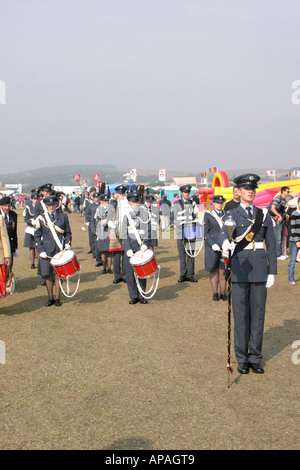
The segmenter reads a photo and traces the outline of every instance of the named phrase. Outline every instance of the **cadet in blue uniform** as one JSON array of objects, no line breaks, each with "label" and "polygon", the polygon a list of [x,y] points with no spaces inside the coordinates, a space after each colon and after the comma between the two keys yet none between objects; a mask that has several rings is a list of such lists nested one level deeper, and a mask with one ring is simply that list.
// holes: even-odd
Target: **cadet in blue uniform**
[{"label": "cadet in blue uniform", "polygon": [[59,202],[58,196],[49,196],[42,200],[46,207],[46,211],[42,214],[39,215],[35,222],[36,230],[34,235],[35,245],[39,253],[39,274],[45,277],[48,296],[48,301],[45,306],[49,307],[53,305],[57,306],[61,306],[60,297],[60,290],[59,279],[55,274],[55,301],[53,298],[53,276],[54,272],[49,259],[61,251],[52,234],[50,227],[50,223],[63,248],[70,249],[71,240],[72,238],[71,231],[67,214],[57,209]]},{"label": "cadet in blue uniform", "polygon": [[[261,179],[257,174],[248,173],[233,179],[240,191],[241,201],[238,207],[226,213],[220,239],[223,251],[233,250],[231,267],[232,277],[232,304],[234,319],[234,347],[238,365],[238,373],[247,374],[250,368],[256,373],[261,374],[265,372],[261,365],[262,357],[262,349],[267,289],[274,284],[274,276],[277,272],[276,245],[272,220],[267,210],[260,210],[253,205],[258,181]],[[233,241],[229,242],[226,227],[231,221],[230,216],[236,225],[233,234]],[[265,251],[264,242],[266,246]]]},{"label": "cadet in blue uniform", "polygon": [[111,199],[108,208],[108,217],[109,237],[110,241],[109,246],[109,252],[112,253],[113,259],[113,268],[114,278],[113,283],[116,284],[122,282],[126,282],[126,276],[124,258],[124,252],[122,244],[122,225],[124,218],[124,214],[129,210],[128,202],[126,196],[127,187],[122,184],[116,187],[114,198]]},{"label": "cadet in blue uniform", "polygon": [[190,198],[191,185],[183,185],[179,188],[181,193],[181,198],[173,204],[174,221],[175,229],[175,233],[177,240],[177,244],[180,266],[180,276],[178,282],[183,282],[187,281],[192,282],[199,282],[194,278],[195,264],[195,258],[188,255],[185,248],[185,242],[183,239],[182,228],[183,224],[190,222],[196,217],[196,203],[192,200]]},{"label": "cadet in blue uniform", "polygon": [[225,263],[221,252],[221,248],[219,245],[220,233],[223,226],[223,218],[225,213],[222,208],[225,201],[227,200],[221,195],[217,195],[212,198],[213,207],[210,212],[206,211],[204,215],[204,227],[205,249],[205,270],[210,273],[209,276],[211,285],[213,292],[213,301],[219,301],[218,287],[220,287],[220,299],[227,300],[226,290]]},{"label": "cadet in blue uniform", "polygon": [[159,220],[157,215],[153,210],[152,205],[156,202],[156,198],[150,194],[146,194],[145,200],[144,204],[141,204],[139,208],[140,213],[140,217],[143,221],[143,230],[148,233],[147,238],[149,241],[149,248],[153,250],[156,245],[157,247],[157,232]]},{"label": "cadet in blue uniform", "polygon": [[35,247],[34,236],[34,216],[35,206],[39,198],[39,194],[35,192],[31,194],[31,199],[27,203],[23,212],[24,220],[27,225],[25,232],[24,243],[24,247],[29,248],[29,255],[31,263],[31,269],[35,269],[35,259],[36,255],[39,256],[37,251]]},{"label": "cadet in blue uniform", "polygon": [[96,252],[99,253],[103,267],[102,274],[106,274],[107,273],[112,274],[113,272],[111,268],[112,262],[112,254],[108,252],[109,248],[109,240],[108,217],[108,207],[110,198],[110,194],[101,194],[100,197],[100,204],[97,208],[94,217],[96,224]]},{"label": "cadet in blue uniform", "polygon": [[[139,302],[142,304],[147,304],[147,300],[143,298],[138,289],[130,259],[136,252],[147,249],[150,242],[147,233],[142,233],[139,206],[140,196],[138,192],[128,192],[127,197],[129,208],[129,214],[130,218],[125,214],[122,225],[122,242],[124,250],[124,264],[126,275],[127,285],[130,298],[129,304],[135,304]],[[146,279],[139,279],[140,285],[144,292],[146,288]],[[136,233],[140,238],[143,244],[141,245],[136,235]]]}]

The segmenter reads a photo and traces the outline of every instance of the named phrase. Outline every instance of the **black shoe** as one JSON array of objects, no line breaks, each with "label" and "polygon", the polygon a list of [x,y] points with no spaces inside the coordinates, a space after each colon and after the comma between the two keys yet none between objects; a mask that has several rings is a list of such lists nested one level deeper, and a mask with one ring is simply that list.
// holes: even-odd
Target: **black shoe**
[{"label": "black shoe", "polygon": [[131,299],[129,302],[129,304],[136,304],[138,301],[138,299]]},{"label": "black shoe", "polygon": [[35,265],[33,264],[31,264],[31,269],[35,269]]},{"label": "black shoe", "polygon": [[92,250],[91,250],[86,253],[90,254],[92,253]]},{"label": "black shoe", "polygon": [[187,279],[185,276],[181,276],[178,280],[179,283],[185,282]]},{"label": "black shoe", "polygon": [[103,265],[103,263],[101,262],[97,262],[95,265],[95,267],[99,267]]},{"label": "black shoe", "polygon": [[62,305],[60,300],[58,299],[55,300],[55,305],[56,307],[60,307]]},{"label": "black shoe", "polygon": [[46,282],[47,281],[43,280],[42,279],[41,286],[46,286]]},{"label": "black shoe", "polygon": [[217,293],[216,293],[214,294],[213,295],[212,300],[215,301],[219,301],[219,297]]},{"label": "black shoe", "polygon": [[142,304],[148,304],[148,301],[145,299],[139,299],[139,302]]},{"label": "black shoe", "polygon": [[127,283],[127,281],[124,277],[123,279],[122,277],[121,282]]},{"label": "black shoe", "polygon": [[113,274],[113,271],[109,268],[107,271],[107,273],[112,274]]},{"label": "black shoe", "polygon": [[259,365],[261,364],[250,363],[249,365],[253,372],[258,374],[262,374],[264,373],[264,369]]},{"label": "black shoe", "polygon": [[51,306],[55,303],[54,299],[48,299],[48,301],[45,305],[46,307],[50,307]]},{"label": "black shoe", "polygon": [[107,270],[106,272],[106,269],[103,269],[101,273],[102,274],[106,274]]},{"label": "black shoe", "polygon": [[121,279],[117,279],[112,282],[115,284],[122,282],[121,281]]},{"label": "black shoe", "polygon": [[192,276],[190,276],[186,278],[187,281],[196,283],[199,281]]},{"label": "black shoe", "polygon": [[238,366],[237,371],[241,374],[248,374],[249,372],[249,364],[247,363],[240,363]]},{"label": "black shoe", "polygon": [[228,299],[227,295],[225,294],[227,293],[222,293],[224,294],[220,294],[220,300],[227,301]]}]

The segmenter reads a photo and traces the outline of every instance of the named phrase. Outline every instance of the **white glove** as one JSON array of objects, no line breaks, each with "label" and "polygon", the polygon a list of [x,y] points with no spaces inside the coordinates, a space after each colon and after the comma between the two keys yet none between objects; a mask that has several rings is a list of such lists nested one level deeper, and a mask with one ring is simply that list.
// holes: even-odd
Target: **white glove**
[{"label": "white glove", "polygon": [[89,226],[89,222],[86,222],[86,226]]},{"label": "white glove", "polygon": [[70,250],[71,249],[71,245],[70,244],[66,244],[65,247],[66,250]]},{"label": "white glove", "polygon": [[143,252],[147,250],[147,246],[144,244],[142,245],[141,246],[141,251]]},{"label": "white glove", "polygon": [[273,286],[275,281],[275,276],[271,274],[269,275],[268,275],[266,284],[266,288],[269,288]]},{"label": "white glove", "polygon": [[112,221],[109,221],[108,223],[108,227],[112,229],[114,229],[116,226],[118,224]]},{"label": "white glove", "polygon": [[45,259],[47,258],[47,256],[46,252],[42,252],[41,254],[40,252],[40,258]]},{"label": "white glove", "polygon": [[129,258],[133,256],[134,252],[133,254],[133,250],[128,250],[126,253],[126,254]]},{"label": "white glove", "polygon": [[212,245],[212,250],[215,251],[220,251],[220,249],[219,245],[215,244]]},{"label": "white glove", "polygon": [[14,254],[14,258],[15,256],[17,258],[19,255],[19,251],[20,250],[16,249]]},{"label": "white glove", "polygon": [[233,254],[233,252],[235,248],[235,243],[233,242],[229,242],[229,241],[227,238],[223,243],[222,247],[222,251],[226,252],[230,250]]}]

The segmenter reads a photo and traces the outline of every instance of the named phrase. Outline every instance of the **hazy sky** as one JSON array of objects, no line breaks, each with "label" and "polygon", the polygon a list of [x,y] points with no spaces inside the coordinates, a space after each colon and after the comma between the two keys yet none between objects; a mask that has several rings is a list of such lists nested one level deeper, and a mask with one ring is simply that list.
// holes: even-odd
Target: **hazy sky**
[{"label": "hazy sky", "polygon": [[300,165],[300,104],[292,103],[292,83],[300,78],[300,2],[296,0],[34,0],[0,0],[0,98],[6,84],[5,104],[0,104],[1,173],[47,166],[76,163],[109,163],[125,168],[170,168],[195,173],[216,165],[221,170],[240,168],[287,168]]}]

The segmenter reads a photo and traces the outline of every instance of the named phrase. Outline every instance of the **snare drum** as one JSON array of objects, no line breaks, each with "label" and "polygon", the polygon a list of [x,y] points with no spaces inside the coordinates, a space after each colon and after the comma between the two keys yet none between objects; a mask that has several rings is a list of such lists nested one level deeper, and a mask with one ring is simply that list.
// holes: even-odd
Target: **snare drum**
[{"label": "snare drum", "polygon": [[194,222],[189,222],[182,225],[182,240],[187,240],[192,241],[197,240],[203,238],[202,232],[202,228],[198,222],[192,221]]},{"label": "snare drum", "polygon": [[50,263],[54,270],[56,275],[60,278],[67,278],[68,276],[72,277],[79,272],[81,268],[75,254],[72,250],[63,251],[58,253],[52,258]]},{"label": "snare drum", "polygon": [[157,272],[158,268],[157,262],[156,262],[153,251],[148,249],[143,252],[141,250],[134,254],[130,259],[130,263],[132,266],[134,271],[138,277],[142,279],[146,279],[151,277]]}]

